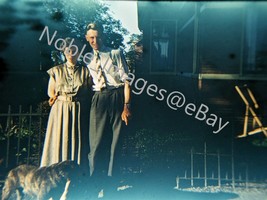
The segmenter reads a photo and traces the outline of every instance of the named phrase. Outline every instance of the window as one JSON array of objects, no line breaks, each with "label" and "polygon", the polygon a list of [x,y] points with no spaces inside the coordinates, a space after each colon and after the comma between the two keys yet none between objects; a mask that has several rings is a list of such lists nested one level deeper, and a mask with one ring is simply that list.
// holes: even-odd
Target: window
[{"label": "window", "polygon": [[198,47],[198,57],[199,73],[206,74],[231,74],[241,76],[244,78],[256,77],[255,74],[260,78],[265,76],[267,72],[267,27],[266,23],[267,11],[267,4],[259,2],[248,2],[246,3],[238,3],[234,4],[222,3],[218,4],[212,3],[205,3],[205,9],[201,9],[199,17]]},{"label": "window", "polygon": [[267,3],[254,3],[249,6],[247,10],[246,25],[246,29],[244,47],[244,63],[243,74],[267,74],[267,37],[266,39],[267,29],[266,21],[267,13],[266,11],[267,7]]},{"label": "window", "polygon": [[151,72],[170,72],[170,73],[175,71],[174,59],[175,51],[175,29],[176,25],[175,21],[152,21],[152,30],[151,51]]},{"label": "window", "polygon": [[200,68],[198,73],[211,74],[239,74],[242,55],[242,32],[243,28],[242,24],[243,16],[243,10],[245,10],[241,7],[234,8],[214,7],[210,7],[202,11],[199,17],[198,43],[199,47],[198,59]]}]

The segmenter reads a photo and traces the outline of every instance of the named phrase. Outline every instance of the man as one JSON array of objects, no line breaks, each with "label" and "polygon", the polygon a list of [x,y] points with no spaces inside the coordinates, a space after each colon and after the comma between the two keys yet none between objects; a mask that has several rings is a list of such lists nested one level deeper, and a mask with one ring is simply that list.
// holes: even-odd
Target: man
[{"label": "man", "polygon": [[[103,29],[101,25],[93,23],[87,25],[86,38],[93,50],[93,54],[91,61],[87,66],[89,68],[93,81],[93,89],[95,92],[92,99],[90,115],[90,128],[89,132],[90,150],[89,156],[90,174],[91,176],[95,174],[97,170],[99,171],[98,167],[106,167],[100,173],[104,170],[107,176],[112,176],[114,155],[119,136],[122,128],[123,120],[127,126],[131,115],[130,108],[130,85],[128,81],[128,67],[122,52],[118,49],[112,49],[103,45]],[[110,148],[109,150],[109,160],[107,166],[103,166],[103,154],[98,154],[100,149],[106,147]],[[107,138],[111,137],[111,144],[107,144]],[[106,146],[100,146],[104,142]]]}]

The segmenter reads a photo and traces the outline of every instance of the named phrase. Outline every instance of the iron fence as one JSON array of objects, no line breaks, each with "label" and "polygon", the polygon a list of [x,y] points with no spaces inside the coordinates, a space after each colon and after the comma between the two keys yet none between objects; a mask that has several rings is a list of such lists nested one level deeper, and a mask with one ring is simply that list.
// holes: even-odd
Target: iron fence
[{"label": "iron fence", "polygon": [[[254,178],[249,179],[249,169],[248,164],[244,165],[240,169],[239,163],[235,163],[235,156],[233,151],[229,154],[224,154],[219,151],[212,153],[207,153],[207,146],[205,142],[203,152],[196,152],[192,147],[190,153],[190,167],[188,167],[189,170],[184,170],[184,175],[176,177],[176,189],[182,189],[182,182],[184,183],[183,185],[188,185],[191,187],[195,187],[200,185],[201,187],[216,186],[220,187],[223,185],[230,185],[233,189],[237,186],[241,186],[247,188],[251,182],[259,182]],[[196,163],[196,156],[201,156]],[[213,159],[212,157],[216,159],[211,162],[207,162]],[[224,164],[228,162],[228,167]],[[213,166],[209,167],[208,163]],[[185,183],[183,181],[187,182],[187,184]]]},{"label": "iron fence", "polygon": [[0,122],[1,150],[2,154],[0,159],[2,159],[2,165],[6,168],[10,168],[18,165],[22,163],[33,164],[39,164],[40,160],[40,154],[42,147],[45,131],[48,114],[45,103],[40,103],[34,110],[32,105],[25,109],[20,105],[17,109],[9,105],[6,113],[0,113]]}]

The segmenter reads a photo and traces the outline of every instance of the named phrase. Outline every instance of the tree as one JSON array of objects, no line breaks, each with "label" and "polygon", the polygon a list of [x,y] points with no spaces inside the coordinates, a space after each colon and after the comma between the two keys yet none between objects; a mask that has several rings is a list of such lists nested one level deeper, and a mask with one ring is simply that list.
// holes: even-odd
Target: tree
[{"label": "tree", "polygon": [[56,0],[58,1],[50,0],[46,0],[44,3],[45,8],[50,15],[53,20],[63,24],[68,29],[71,34],[69,37],[73,36],[79,38],[83,43],[87,43],[84,36],[85,35],[86,25],[91,22],[96,22],[102,24],[104,28],[105,37],[104,44],[107,46],[114,48],[124,47],[123,41],[124,37],[129,32],[124,28],[122,26],[120,20],[117,20],[112,17],[109,11],[110,11],[108,5],[97,0],[89,0],[85,1],[77,0],[70,1],[66,0]]},{"label": "tree", "polygon": [[132,34],[130,37],[130,39],[128,43],[127,41],[127,45],[129,45],[129,50],[126,54],[126,59],[129,66],[131,72],[134,73],[137,65],[141,63],[142,62],[143,50],[143,43],[142,45],[143,34]]}]

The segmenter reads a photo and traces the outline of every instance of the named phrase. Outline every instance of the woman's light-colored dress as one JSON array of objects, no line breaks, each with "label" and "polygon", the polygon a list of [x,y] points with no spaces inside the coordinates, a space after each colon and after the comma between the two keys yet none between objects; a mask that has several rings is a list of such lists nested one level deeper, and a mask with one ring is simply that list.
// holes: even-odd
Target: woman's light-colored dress
[{"label": "woman's light-colored dress", "polygon": [[59,96],[51,108],[48,121],[43,150],[40,167],[47,166],[66,160],[75,160],[79,164],[81,164],[82,154],[85,154],[89,152],[82,152],[83,148],[83,145],[87,145],[88,141],[86,140],[88,133],[87,125],[89,127],[87,114],[89,116],[88,105],[87,107],[89,96],[89,70],[85,67],[76,67],[78,66],[71,67],[67,63],[53,67],[47,71],[50,76],[48,87],[48,94],[51,98],[55,93]]}]

